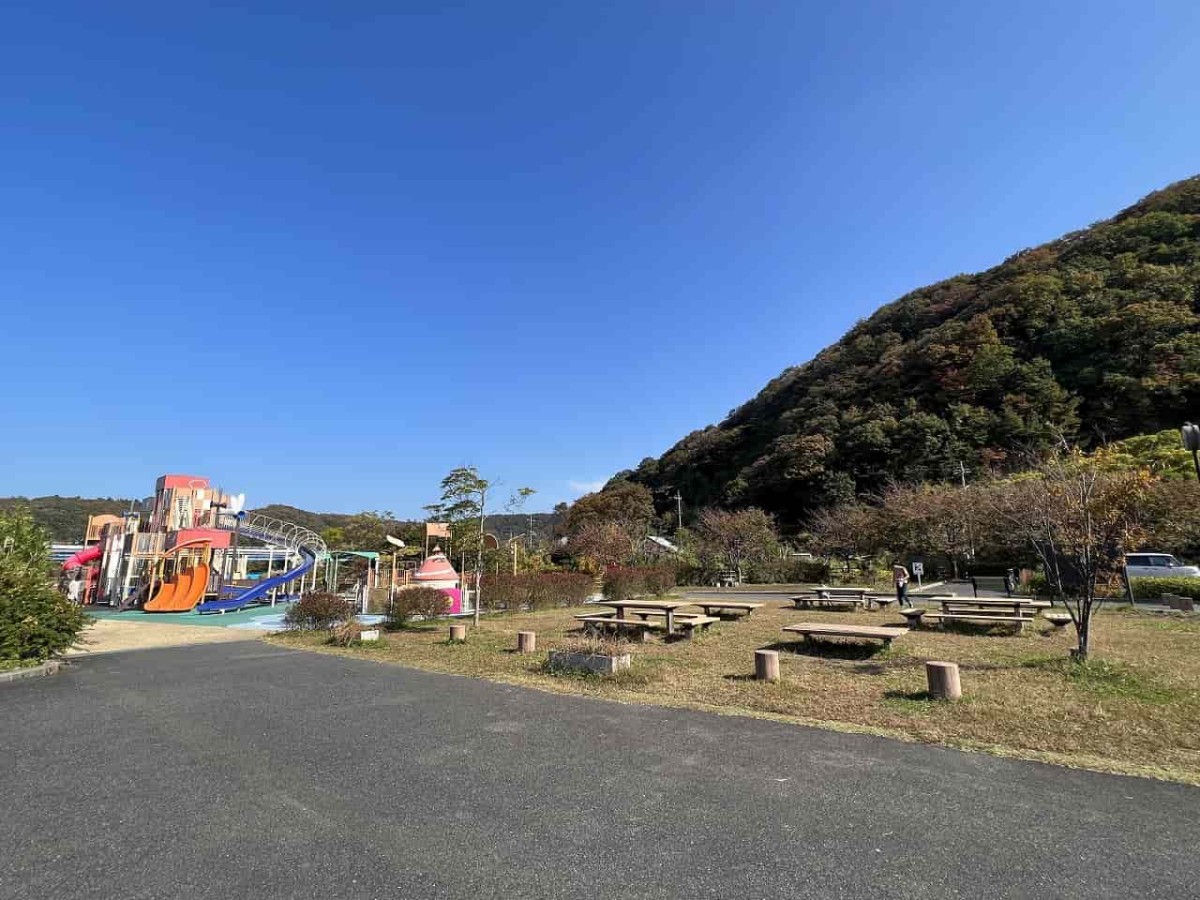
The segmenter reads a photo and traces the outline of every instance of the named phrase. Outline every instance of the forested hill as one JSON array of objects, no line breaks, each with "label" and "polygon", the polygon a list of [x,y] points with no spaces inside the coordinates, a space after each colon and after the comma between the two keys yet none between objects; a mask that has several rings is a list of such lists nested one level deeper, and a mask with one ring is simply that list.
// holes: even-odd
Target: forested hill
[{"label": "forested hill", "polygon": [[986,467],[1014,467],[1025,453],[1065,440],[1085,446],[1175,426],[1200,414],[1200,175],[1155,193],[1110,219],[1037,248],[1025,250],[984,273],[958,276],[912,292],[882,308],[808,363],[787,370],[718,425],[691,433],[659,459],[645,459],[635,471],[618,474],[652,488],[659,511],[671,511],[676,488],[693,512],[707,505],[760,506],[778,515],[783,526],[797,527],[813,509],[877,489],[890,480],[943,480],[957,476],[959,460],[970,473]]},{"label": "forested hill", "polygon": [[[89,515],[118,514],[130,508],[131,501],[126,499],[46,496],[33,498],[17,497],[0,498],[0,511],[20,506],[29,509],[35,521],[46,530],[54,541],[73,542],[82,540]],[[352,530],[359,516],[340,513],[318,513],[289,506],[276,504],[263,507],[256,511],[321,532],[327,529],[351,529],[351,535],[361,534],[365,529]],[[488,515],[487,529],[502,540],[527,531],[531,522],[537,536],[548,536],[559,518],[556,513],[514,514]],[[394,522],[399,526],[420,531],[424,525],[414,522]],[[379,519],[384,524],[391,520]]]}]

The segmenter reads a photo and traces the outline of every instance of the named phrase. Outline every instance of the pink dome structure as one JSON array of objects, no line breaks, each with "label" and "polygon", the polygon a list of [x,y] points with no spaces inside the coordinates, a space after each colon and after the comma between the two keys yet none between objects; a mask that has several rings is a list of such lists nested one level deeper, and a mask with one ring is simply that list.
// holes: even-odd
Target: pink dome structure
[{"label": "pink dome structure", "polygon": [[454,588],[458,586],[459,577],[452,565],[440,548],[436,548],[413,574],[412,579],[415,583],[425,586],[440,588]]}]

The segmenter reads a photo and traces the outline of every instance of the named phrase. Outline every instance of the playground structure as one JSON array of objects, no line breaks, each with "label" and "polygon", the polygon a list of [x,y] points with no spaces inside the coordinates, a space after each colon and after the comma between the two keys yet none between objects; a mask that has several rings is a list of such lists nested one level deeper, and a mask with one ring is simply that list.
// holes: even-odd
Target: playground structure
[{"label": "playground structure", "polygon": [[[154,497],[121,516],[90,517],[84,547],[63,562],[64,571],[85,567],[85,602],[164,613],[224,613],[254,604],[289,599],[316,588],[320,575],[330,581],[332,559],[321,537],[309,529],[257,513],[243,512],[244,499],[212,488],[207,478],[176,474],[159,477]],[[250,567],[266,561],[265,572],[250,573]],[[242,546],[243,538],[263,546]]]}]

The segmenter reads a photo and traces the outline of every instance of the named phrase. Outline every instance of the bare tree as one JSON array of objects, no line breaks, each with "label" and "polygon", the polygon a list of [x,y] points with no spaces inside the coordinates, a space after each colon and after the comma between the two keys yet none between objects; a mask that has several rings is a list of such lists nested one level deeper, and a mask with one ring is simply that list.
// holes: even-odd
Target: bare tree
[{"label": "bare tree", "polygon": [[876,549],[881,541],[878,535],[879,511],[863,503],[855,502],[819,510],[810,520],[809,528],[812,535],[814,548],[827,559],[835,557],[843,561],[846,574],[849,574],[852,561]]},{"label": "bare tree", "polygon": [[1089,657],[1092,621],[1104,598],[1097,597],[1097,587],[1116,578],[1122,567],[1125,550],[1136,545],[1142,535],[1143,506],[1153,482],[1146,470],[1107,470],[1095,461],[1077,453],[1055,455],[1029,473],[990,483],[979,494],[991,526],[991,539],[999,546],[1034,550],[1042,562],[1048,582],[1062,598],[1077,633],[1077,646],[1071,656],[1082,661]]},{"label": "bare tree", "polygon": [[955,579],[959,576],[959,565],[973,556],[978,538],[983,532],[979,488],[974,486],[920,484],[913,486],[893,486],[884,491],[873,536],[877,549],[891,552],[934,553],[946,556],[950,560]]}]

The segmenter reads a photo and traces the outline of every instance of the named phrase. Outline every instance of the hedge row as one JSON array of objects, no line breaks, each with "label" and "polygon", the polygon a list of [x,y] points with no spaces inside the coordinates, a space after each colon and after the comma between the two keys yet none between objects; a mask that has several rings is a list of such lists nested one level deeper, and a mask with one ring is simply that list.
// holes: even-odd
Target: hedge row
[{"label": "hedge row", "polygon": [[490,612],[505,611],[515,612],[526,609],[534,611],[556,607],[579,605],[594,593],[595,585],[593,577],[584,573],[564,572],[538,574],[496,575],[484,575],[481,586],[482,609]]},{"label": "hedge row", "polygon": [[1164,594],[1173,594],[1187,597],[1200,602],[1200,578],[1186,577],[1133,577],[1131,582],[1135,599],[1157,600]]},{"label": "hedge row", "polygon": [[673,566],[662,566],[630,568],[613,567],[606,570],[603,578],[602,591],[605,599],[619,601],[649,594],[657,596],[666,595],[676,584],[676,572]]}]

